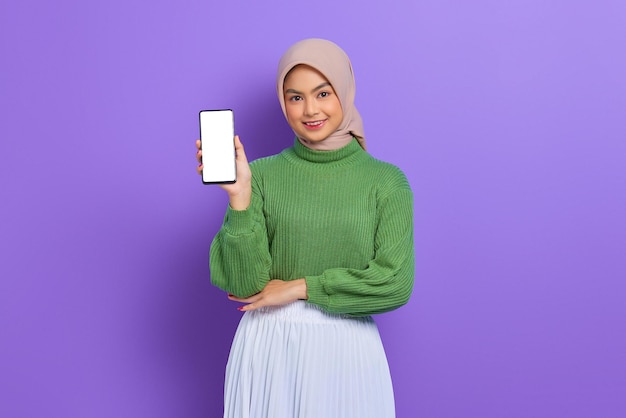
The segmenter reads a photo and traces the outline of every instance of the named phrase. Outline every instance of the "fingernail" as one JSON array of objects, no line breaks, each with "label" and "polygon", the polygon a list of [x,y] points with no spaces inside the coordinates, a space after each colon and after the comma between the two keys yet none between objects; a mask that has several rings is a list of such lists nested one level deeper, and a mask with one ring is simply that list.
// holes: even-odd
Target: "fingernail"
[{"label": "fingernail", "polygon": [[237,310],[242,311],[244,310],[243,307],[238,307]]}]

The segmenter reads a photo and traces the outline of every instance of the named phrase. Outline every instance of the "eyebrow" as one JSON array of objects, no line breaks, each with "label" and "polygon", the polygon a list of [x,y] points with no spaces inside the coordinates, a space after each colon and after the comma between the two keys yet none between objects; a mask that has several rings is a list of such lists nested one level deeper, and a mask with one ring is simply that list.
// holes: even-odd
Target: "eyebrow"
[{"label": "eyebrow", "polygon": [[[331,86],[329,82],[324,82],[313,89],[311,92],[315,92],[327,86]],[[299,94],[303,94],[303,93],[293,89],[288,89],[284,92],[286,93]]]}]

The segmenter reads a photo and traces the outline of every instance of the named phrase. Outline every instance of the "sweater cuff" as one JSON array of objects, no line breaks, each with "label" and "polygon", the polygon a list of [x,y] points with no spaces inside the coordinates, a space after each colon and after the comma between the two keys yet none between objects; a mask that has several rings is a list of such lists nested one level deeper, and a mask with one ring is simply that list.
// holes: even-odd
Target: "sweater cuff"
[{"label": "sweater cuff", "polygon": [[318,276],[305,276],[304,278],[306,282],[307,288],[307,292],[308,302],[322,307],[328,309],[330,302],[330,297],[326,292],[324,288],[323,283],[324,275]]},{"label": "sweater cuff", "polygon": [[224,226],[226,231],[229,235],[241,235],[248,234],[253,232],[255,223],[252,212],[250,208],[243,210],[236,210],[228,206],[226,214]]}]

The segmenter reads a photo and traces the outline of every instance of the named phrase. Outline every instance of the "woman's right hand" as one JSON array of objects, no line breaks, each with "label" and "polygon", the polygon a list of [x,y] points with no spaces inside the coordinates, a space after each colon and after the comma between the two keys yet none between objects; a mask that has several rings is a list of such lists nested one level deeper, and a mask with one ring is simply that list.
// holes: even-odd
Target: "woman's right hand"
[{"label": "woman's right hand", "polygon": [[[235,144],[236,170],[237,179],[235,183],[229,184],[220,184],[219,186],[227,192],[229,196],[229,202],[232,209],[237,210],[244,210],[248,208],[251,200],[251,182],[252,174],[246,157],[244,148],[237,134],[234,139]],[[201,175],[203,170],[202,159],[201,141],[197,139],[196,144],[197,150],[196,157],[198,161],[197,172]]]}]

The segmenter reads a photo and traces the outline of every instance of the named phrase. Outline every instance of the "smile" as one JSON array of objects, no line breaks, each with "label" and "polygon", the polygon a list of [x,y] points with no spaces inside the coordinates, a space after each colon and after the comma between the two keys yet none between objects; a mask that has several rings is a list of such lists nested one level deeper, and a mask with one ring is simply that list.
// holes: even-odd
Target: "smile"
[{"label": "smile", "polygon": [[327,119],[325,120],[314,121],[308,122],[303,122],[304,126],[311,129],[317,129],[322,127],[326,123]]}]

